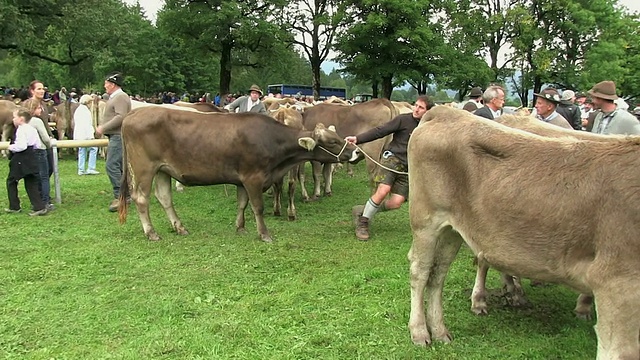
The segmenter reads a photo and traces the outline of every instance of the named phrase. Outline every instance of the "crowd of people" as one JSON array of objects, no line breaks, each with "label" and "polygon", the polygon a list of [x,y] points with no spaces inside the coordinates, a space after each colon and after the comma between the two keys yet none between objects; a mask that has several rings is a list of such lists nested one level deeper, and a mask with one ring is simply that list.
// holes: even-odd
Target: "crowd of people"
[{"label": "crowd of people", "polygon": [[[10,131],[9,160],[9,172],[6,183],[10,207],[4,209],[6,213],[20,213],[22,209],[18,193],[18,183],[22,179],[31,204],[30,216],[43,216],[56,208],[51,202],[50,190],[50,177],[53,171],[53,158],[52,147],[56,142],[48,125],[43,121],[49,117],[46,112],[45,97],[46,89],[41,81],[35,80],[28,86],[29,95],[13,113],[13,121],[14,129]],[[89,95],[82,95],[78,100],[79,104],[73,115],[75,121],[74,140],[90,140],[103,135],[109,139],[106,163],[106,171],[111,183],[114,198],[107,209],[112,212],[117,212],[120,182],[122,175],[122,144],[120,136],[122,121],[131,108],[131,99],[121,88],[124,83],[124,76],[119,73],[112,73],[105,78],[104,86],[108,99],[106,104],[102,123],[94,130],[91,113],[87,105],[94,99]],[[78,153],[78,175],[97,175],[96,165],[97,147],[80,147]],[[72,98],[76,95],[70,92]],[[68,101],[63,96],[62,101]]]},{"label": "crowd of people", "polygon": [[[180,97],[172,92],[164,92],[147,99],[128,95],[123,90],[124,76],[116,72],[105,77],[103,99],[107,100],[102,123],[94,129],[88,105],[94,97],[72,88],[68,93],[64,87],[51,94],[41,81],[34,80],[25,91],[3,88],[4,95],[13,95],[24,99],[19,109],[15,111],[13,121],[15,130],[11,137],[10,154],[10,171],[7,180],[9,207],[4,210],[9,213],[21,212],[17,188],[18,180],[23,180],[33,209],[29,214],[34,216],[43,215],[55,209],[50,196],[50,177],[52,173],[52,146],[55,142],[51,130],[44,121],[48,116],[44,102],[50,100],[60,103],[66,101],[80,103],[74,113],[75,126],[73,138],[77,140],[90,140],[103,135],[108,138],[106,171],[112,187],[113,199],[107,210],[116,212],[119,205],[120,182],[122,174],[122,144],[120,132],[123,119],[131,109],[131,100],[145,101],[153,103],[173,103],[177,101],[200,102],[211,102],[217,105],[227,103],[228,111],[266,113],[262,90],[256,85],[252,85],[245,95],[230,95],[223,101],[218,93],[212,97],[209,93],[192,95],[185,93]],[[583,94],[567,89],[561,92],[551,86],[535,94],[534,106],[530,114],[542,121],[565,128],[602,134],[640,134],[640,106],[630,110],[628,104],[617,96],[615,83],[611,81],[602,81]],[[363,144],[392,134],[392,139],[382,161],[385,167],[377,177],[378,186],[374,194],[362,205],[355,206],[353,210],[356,226],[356,237],[360,240],[369,240],[369,221],[377,212],[399,208],[407,199],[408,191],[406,150],[410,134],[422,117],[435,104],[428,96],[418,96],[412,113],[399,115],[388,123],[361,134],[348,136],[345,140],[355,144]],[[505,91],[501,86],[492,85],[483,90],[478,87],[471,89],[469,99],[462,108],[484,118],[494,119],[504,113]],[[93,175],[101,173],[96,169],[97,147],[80,147],[78,153],[78,175]],[[268,97],[279,97],[270,93]]]}]

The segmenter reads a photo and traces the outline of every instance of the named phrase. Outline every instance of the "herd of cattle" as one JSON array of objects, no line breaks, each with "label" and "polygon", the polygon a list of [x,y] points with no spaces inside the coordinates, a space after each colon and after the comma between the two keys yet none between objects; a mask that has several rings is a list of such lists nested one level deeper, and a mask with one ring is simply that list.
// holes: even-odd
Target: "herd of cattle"
[{"label": "herd of cattle", "polygon": [[[505,115],[494,121],[483,119],[465,111],[439,105],[426,113],[409,141],[409,211],[413,242],[409,253],[411,292],[410,332],[413,343],[424,346],[435,340],[451,342],[451,336],[445,324],[442,303],[443,286],[449,267],[464,242],[479,260],[471,307],[476,314],[486,314],[485,281],[489,266],[502,272],[507,288],[515,292],[516,303],[524,301],[517,277],[564,284],[580,292],[575,311],[580,317],[590,318],[594,300],[597,307],[597,359],[640,359],[640,215],[640,192],[636,172],[640,165],[640,137],[604,136],[558,128],[527,116]],[[122,125],[125,164],[119,212],[121,222],[126,218],[129,195],[137,207],[145,235],[151,240],[160,240],[149,218],[149,200],[154,179],[156,195],[176,233],[188,234],[173,208],[171,178],[187,186],[230,184],[238,186],[236,231],[245,231],[245,208],[251,204],[261,240],[272,241],[264,221],[263,192],[274,184],[274,213],[279,214],[284,174],[290,172],[288,218],[296,219],[293,197],[296,179],[302,182],[303,197],[308,198],[298,166],[305,161],[313,161],[314,197],[321,196],[320,175],[326,176],[324,194],[331,194],[331,167],[322,164],[359,161],[366,151],[370,175],[389,138],[354,147],[343,139],[378,126],[412,109],[408,104],[378,99],[356,105],[322,104],[304,108],[284,103],[271,107],[271,116],[249,113],[231,114],[212,109],[181,109],[179,105],[170,107],[135,104]],[[428,306],[425,312],[425,292]]]}]

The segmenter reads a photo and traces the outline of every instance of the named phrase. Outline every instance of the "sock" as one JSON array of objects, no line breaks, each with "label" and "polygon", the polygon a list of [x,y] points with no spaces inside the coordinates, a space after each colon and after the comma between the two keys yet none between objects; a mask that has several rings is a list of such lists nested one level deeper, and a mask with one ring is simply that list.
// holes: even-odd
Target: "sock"
[{"label": "sock", "polygon": [[371,219],[376,213],[379,209],[380,206],[377,204],[370,198],[365,205],[365,207],[363,211],[363,216],[369,219]]}]

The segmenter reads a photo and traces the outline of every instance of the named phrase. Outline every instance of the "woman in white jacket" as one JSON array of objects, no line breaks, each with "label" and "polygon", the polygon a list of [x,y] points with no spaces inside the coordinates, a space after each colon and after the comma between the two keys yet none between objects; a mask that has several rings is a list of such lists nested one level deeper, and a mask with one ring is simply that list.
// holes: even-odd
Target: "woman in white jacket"
[{"label": "woman in white jacket", "polygon": [[[94,134],[95,130],[93,126],[91,112],[87,105],[92,102],[92,97],[86,94],[81,97],[79,102],[80,104],[74,113],[74,123],[73,140],[91,140],[95,138]],[[95,175],[100,173],[94,169],[96,169],[97,147],[80,147],[78,150],[78,175]],[[85,172],[85,165],[87,156],[87,152],[89,152],[88,163],[88,167]]]}]

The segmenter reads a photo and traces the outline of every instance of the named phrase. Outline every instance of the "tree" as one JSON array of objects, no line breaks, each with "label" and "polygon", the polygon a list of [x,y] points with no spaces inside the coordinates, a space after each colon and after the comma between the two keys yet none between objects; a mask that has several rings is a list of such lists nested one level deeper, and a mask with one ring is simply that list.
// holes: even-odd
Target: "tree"
[{"label": "tree", "polygon": [[415,60],[424,55],[431,36],[427,23],[429,0],[404,1],[400,0],[349,0],[341,2],[346,16],[352,18],[352,25],[343,33],[338,36],[336,48],[339,52],[338,59],[342,64],[346,64],[344,71],[353,74],[359,78],[371,81],[375,95],[378,81],[382,86],[382,96],[390,99],[394,86],[402,84],[406,78],[407,73],[406,69],[412,69],[416,64]]},{"label": "tree", "polygon": [[286,0],[257,1],[253,0],[234,1],[220,0],[166,0],[164,9],[158,13],[158,27],[179,35],[183,39],[211,56],[216,56],[219,62],[219,89],[221,94],[228,94],[231,84],[232,69],[237,66],[244,66],[256,68],[261,68],[266,66],[263,60],[275,57],[279,44],[290,42],[289,35],[281,31],[277,25],[269,21],[276,10],[285,6]]},{"label": "tree", "polygon": [[302,49],[310,63],[313,76],[312,85],[314,89],[314,98],[318,100],[321,83],[321,68],[322,64],[327,58],[333,46],[334,37],[344,18],[344,13],[340,11],[337,5],[340,2],[336,0],[296,0],[289,6],[285,8],[284,14],[287,27],[291,28],[298,36],[292,41]]}]

